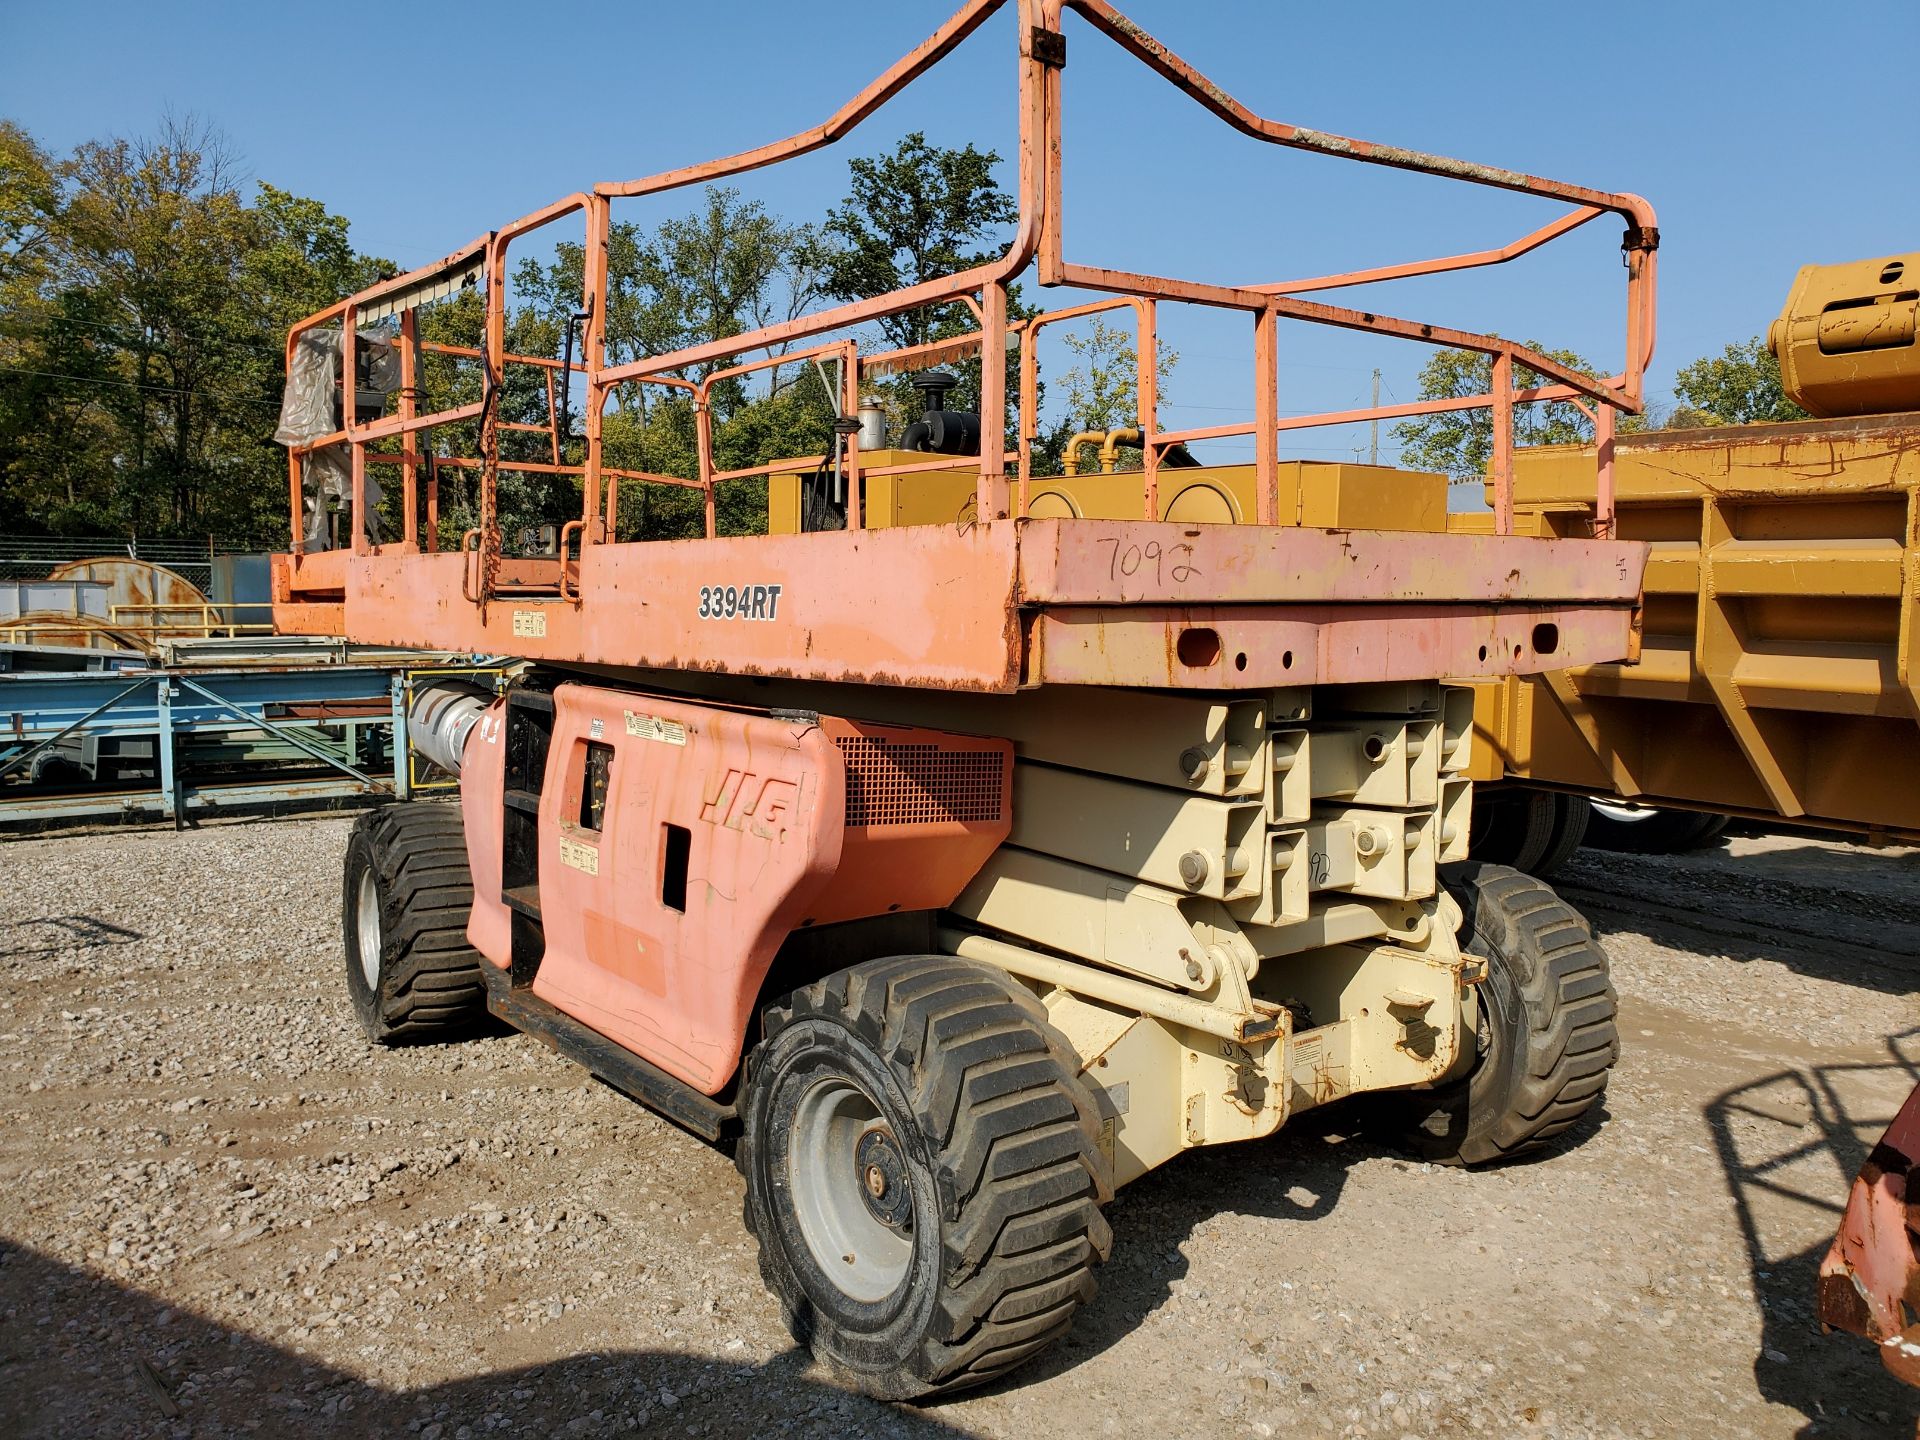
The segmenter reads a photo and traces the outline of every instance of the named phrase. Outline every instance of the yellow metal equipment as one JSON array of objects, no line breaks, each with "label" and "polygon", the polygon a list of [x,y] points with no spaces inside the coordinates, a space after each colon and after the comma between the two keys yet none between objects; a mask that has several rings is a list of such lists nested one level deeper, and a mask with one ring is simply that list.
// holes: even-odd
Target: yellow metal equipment
[{"label": "yellow metal equipment", "polygon": [[[1474,776],[1763,818],[1782,818],[1890,838],[1920,840],[1920,426],[1920,413],[1647,433],[1620,438],[1615,455],[1619,537],[1651,541],[1639,663],[1604,664],[1478,686]],[[1515,455],[1516,503],[1534,534],[1584,533],[1596,482],[1596,450],[1587,446],[1523,450]],[[1482,527],[1485,516],[1455,516],[1456,529]]]},{"label": "yellow metal equipment", "polygon": [[[1447,529],[1446,476],[1369,465],[1296,461],[1277,463],[1278,507],[1282,522],[1313,528],[1370,528],[1439,533]],[[865,511],[867,528],[964,523],[972,513],[977,472],[967,459],[950,469],[870,476],[866,481]],[[1195,524],[1243,524],[1254,520],[1254,465],[1162,467],[1158,484],[1160,519]],[[1033,518],[1136,519],[1140,513],[1144,486],[1140,470],[1033,478],[1026,513]],[[770,532],[799,533],[803,474],[791,471],[769,475]],[[862,453],[863,466],[880,467],[926,460],[924,454],[882,449]]]},{"label": "yellow metal equipment", "polygon": [[1827,417],[1880,414],[1920,408],[1920,253],[1825,266],[1805,266],[1798,272],[1785,308],[1769,331],[1769,347],[1780,363],[1785,392],[1812,416]]}]

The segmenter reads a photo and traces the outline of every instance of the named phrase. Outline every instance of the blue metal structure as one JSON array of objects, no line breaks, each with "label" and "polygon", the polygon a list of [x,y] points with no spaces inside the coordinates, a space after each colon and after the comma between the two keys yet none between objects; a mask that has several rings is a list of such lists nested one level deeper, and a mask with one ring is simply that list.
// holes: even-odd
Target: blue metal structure
[{"label": "blue metal structure", "polygon": [[0,646],[0,822],[154,814],[183,824],[191,813],[300,800],[345,797],[408,798],[414,787],[405,732],[410,672],[419,668],[491,677],[498,670],[453,657],[271,639],[168,647],[161,658],[103,651],[20,646]]}]

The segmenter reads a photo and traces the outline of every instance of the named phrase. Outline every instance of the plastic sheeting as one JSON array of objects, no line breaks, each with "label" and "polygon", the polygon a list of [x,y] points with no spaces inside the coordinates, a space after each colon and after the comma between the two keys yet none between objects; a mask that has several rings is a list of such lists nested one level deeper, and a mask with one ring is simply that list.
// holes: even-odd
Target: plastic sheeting
[{"label": "plastic sheeting", "polygon": [[[279,422],[273,438],[286,446],[308,443],[341,429],[340,384],[341,331],[323,328],[306,331],[296,341],[286,379]],[[349,446],[341,442],[307,453],[303,458],[303,545],[308,551],[331,548],[327,500],[343,507],[350,505],[352,486]],[[356,402],[384,406],[385,397],[399,387],[399,357],[390,339],[362,332],[357,335],[355,350],[360,383],[356,388]],[[383,493],[374,473],[376,467],[368,466],[365,478],[365,515],[360,518],[370,543],[380,543],[379,508]]]}]

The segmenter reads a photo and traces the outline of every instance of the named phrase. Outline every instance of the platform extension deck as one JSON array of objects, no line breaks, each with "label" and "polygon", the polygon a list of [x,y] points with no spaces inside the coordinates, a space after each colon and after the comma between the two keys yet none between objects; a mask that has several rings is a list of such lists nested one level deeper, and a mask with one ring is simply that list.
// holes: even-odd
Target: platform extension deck
[{"label": "platform extension deck", "polygon": [[[497,595],[483,606],[463,597],[464,556],[328,553],[276,559],[277,622],[282,630],[345,633],[365,642],[524,655],[527,659],[990,691],[1051,683],[1221,689],[1516,674],[1624,656],[1632,651],[1645,546],[1636,543],[1075,519],[598,545],[569,565],[568,598]],[[299,585],[325,580],[322,564],[337,574],[337,599]]]}]

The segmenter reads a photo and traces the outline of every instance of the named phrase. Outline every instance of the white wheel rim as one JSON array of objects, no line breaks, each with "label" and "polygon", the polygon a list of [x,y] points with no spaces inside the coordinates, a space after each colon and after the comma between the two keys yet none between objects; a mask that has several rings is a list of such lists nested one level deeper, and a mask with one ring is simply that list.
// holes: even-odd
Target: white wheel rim
[{"label": "white wheel rim", "polygon": [[1595,800],[1590,802],[1594,810],[1604,817],[1617,823],[1628,824],[1642,823],[1656,817],[1659,812],[1654,809],[1614,802],[1604,802]]},{"label": "white wheel rim", "polygon": [[378,988],[382,942],[378,890],[373,872],[370,866],[361,875],[356,896],[356,921],[358,956],[361,969],[370,991]]},{"label": "white wheel rim", "polygon": [[[788,1187],[799,1228],[817,1265],[837,1288],[856,1301],[876,1303],[893,1294],[907,1278],[914,1246],[910,1217],[905,1229],[882,1223],[862,1193],[863,1175],[856,1157],[863,1135],[886,1128],[876,1105],[862,1090],[844,1079],[819,1080],[802,1096],[794,1112],[788,1161]],[[901,1168],[891,1182],[903,1186],[910,1182]]]}]

